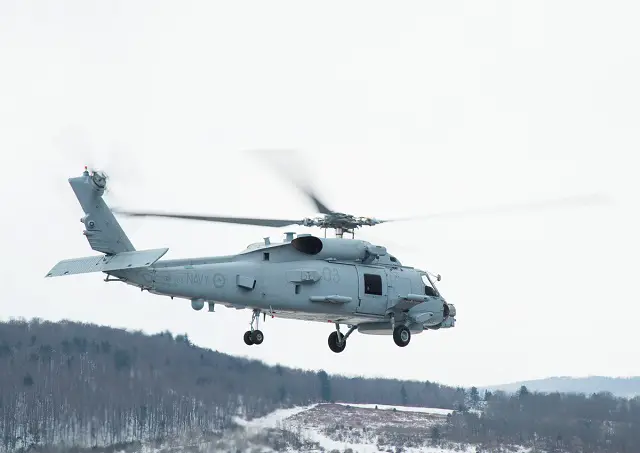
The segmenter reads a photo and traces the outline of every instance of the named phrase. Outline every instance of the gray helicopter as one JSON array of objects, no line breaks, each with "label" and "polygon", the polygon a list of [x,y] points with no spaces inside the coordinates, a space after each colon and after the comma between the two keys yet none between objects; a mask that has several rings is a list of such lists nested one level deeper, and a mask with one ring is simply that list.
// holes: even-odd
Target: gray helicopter
[{"label": "gray helicopter", "polygon": [[[309,187],[299,187],[313,202],[322,216],[297,220],[242,218],[151,212],[131,212],[110,209],[103,198],[107,185],[107,177],[102,171],[89,171],[86,166],[82,175],[68,179],[84,213],[81,221],[85,227],[84,234],[91,248],[102,255],[62,260],[45,275],[51,277],[96,272],[105,273],[107,282],[117,281],[145,290],[153,294],[190,300],[192,309],[214,311],[215,305],[252,310],[250,329],[243,334],[246,345],[260,345],[265,337],[259,327],[260,315],[294,319],[335,324],[335,330],[328,336],[328,345],[333,352],[340,353],[345,349],[348,337],[356,330],[362,334],[391,335],[396,345],[403,347],[408,346],[412,335],[428,330],[455,327],[457,309],[441,295],[435,284],[441,277],[427,271],[404,265],[383,246],[354,238],[354,230],[362,226],[372,226],[390,221],[352,215],[331,211]],[[113,213],[142,217],[161,217],[275,227],[294,225],[321,227],[325,232],[324,237],[305,234],[286,233],[283,243],[273,243],[266,237],[263,242],[252,244],[236,255],[162,260],[169,248],[136,251]],[[335,229],[335,238],[326,238],[326,229]],[[346,333],[341,332],[340,325],[348,327]],[[344,233],[351,233],[351,238],[344,238]]]}]

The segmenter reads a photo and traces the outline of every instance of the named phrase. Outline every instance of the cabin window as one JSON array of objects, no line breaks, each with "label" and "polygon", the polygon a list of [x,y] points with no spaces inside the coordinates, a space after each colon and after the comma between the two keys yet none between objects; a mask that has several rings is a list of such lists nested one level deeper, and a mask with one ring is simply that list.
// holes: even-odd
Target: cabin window
[{"label": "cabin window", "polygon": [[427,275],[422,274],[422,280],[425,286],[425,295],[430,296],[436,296],[436,293]]},{"label": "cabin window", "polygon": [[378,295],[382,295],[382,279],[380,275],[374,274],[364,274],[365,294]]},{"label": "cabin window", "polygon": [[264,252],[263,254],[263,258],[265,261],[269,261],[270,257],[270,253],[268,252]]},{"label": "cabin window", "polygon": [[296,284],[295,287],[295,294],[300,294],[301,285],[300,284]]}]

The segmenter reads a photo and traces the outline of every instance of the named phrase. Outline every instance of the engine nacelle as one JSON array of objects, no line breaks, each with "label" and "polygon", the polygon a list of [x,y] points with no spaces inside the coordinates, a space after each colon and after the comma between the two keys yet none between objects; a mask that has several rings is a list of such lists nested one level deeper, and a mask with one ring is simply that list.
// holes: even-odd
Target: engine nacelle
[{"label": "engine nacelle", "polygon": [[371,244],[365,241],[349,239],[321,238],[309,235],[310,236],[300,236],[291,241],[291,245],[298,251],[305,254],[314,256],[319,259],[326,259],[330,258],[349,261],[364,260],[374,257],[387,255],[387,251],[385,247]]},{"label": "engine nacelle", "polygon": [[198,311],[203,309],[205,301],[201,299],[194,299],[191,301],[191,305],[194,310]]}]

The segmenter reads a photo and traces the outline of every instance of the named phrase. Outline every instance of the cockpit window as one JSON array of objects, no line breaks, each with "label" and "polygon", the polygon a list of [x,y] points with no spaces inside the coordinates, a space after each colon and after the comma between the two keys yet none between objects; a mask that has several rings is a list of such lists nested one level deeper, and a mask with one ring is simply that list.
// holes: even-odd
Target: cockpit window
[{"label": "cockpit window", "polygon": [[424,289],[425,295],[432,296],[437,296],[437,292],[434,287],[434,286],[426,274],[422,274],[422,276],[421,277],[425,287]]}]

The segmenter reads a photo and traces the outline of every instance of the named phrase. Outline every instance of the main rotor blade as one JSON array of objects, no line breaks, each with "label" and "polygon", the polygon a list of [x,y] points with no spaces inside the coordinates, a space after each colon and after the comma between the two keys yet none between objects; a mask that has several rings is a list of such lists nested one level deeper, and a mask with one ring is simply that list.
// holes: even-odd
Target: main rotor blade
[{"label": "main rotor blade", "polygon": [[611,198],[606,195],[600,194],[591,194],[589,195],[583,195],[524,203],[508,204],[452,211],[448,211],[422,216],[406,218],[387,219],[379,221],[380,223],[404,221],[423,220],[441,218],[461,218],[474,216],[497,215],[508,214],[520,212],[542,211],[551,209],[566,208],[572,208],[592,206],[601,206],[613,204]]},{"label": "main rotor blade", "polygon": [[240,224],[247,225],[271,227],[283,227],[291,225],[301,225],[305,222],[301,220],[269,219],[232,217],[213,216],[189,214],[181,214],[165,213],[145,211],[128,211],[113,209],[113,213],[134,217],[151,217],[168,218],[192,220],[223,223]]},{"label": "main rotor blade", "polygon": [[270,165],[283,177],[287,179],[308,198],[312,201],[319,213],[324,214],[332,214],[334,211],[329,208],[319,197],[316,190],[312,186],[311,179],[307,167],[304,163],[303,159],[298,152],[291,150],[251,150],[246,152],[254,156],[258,156]]}]

